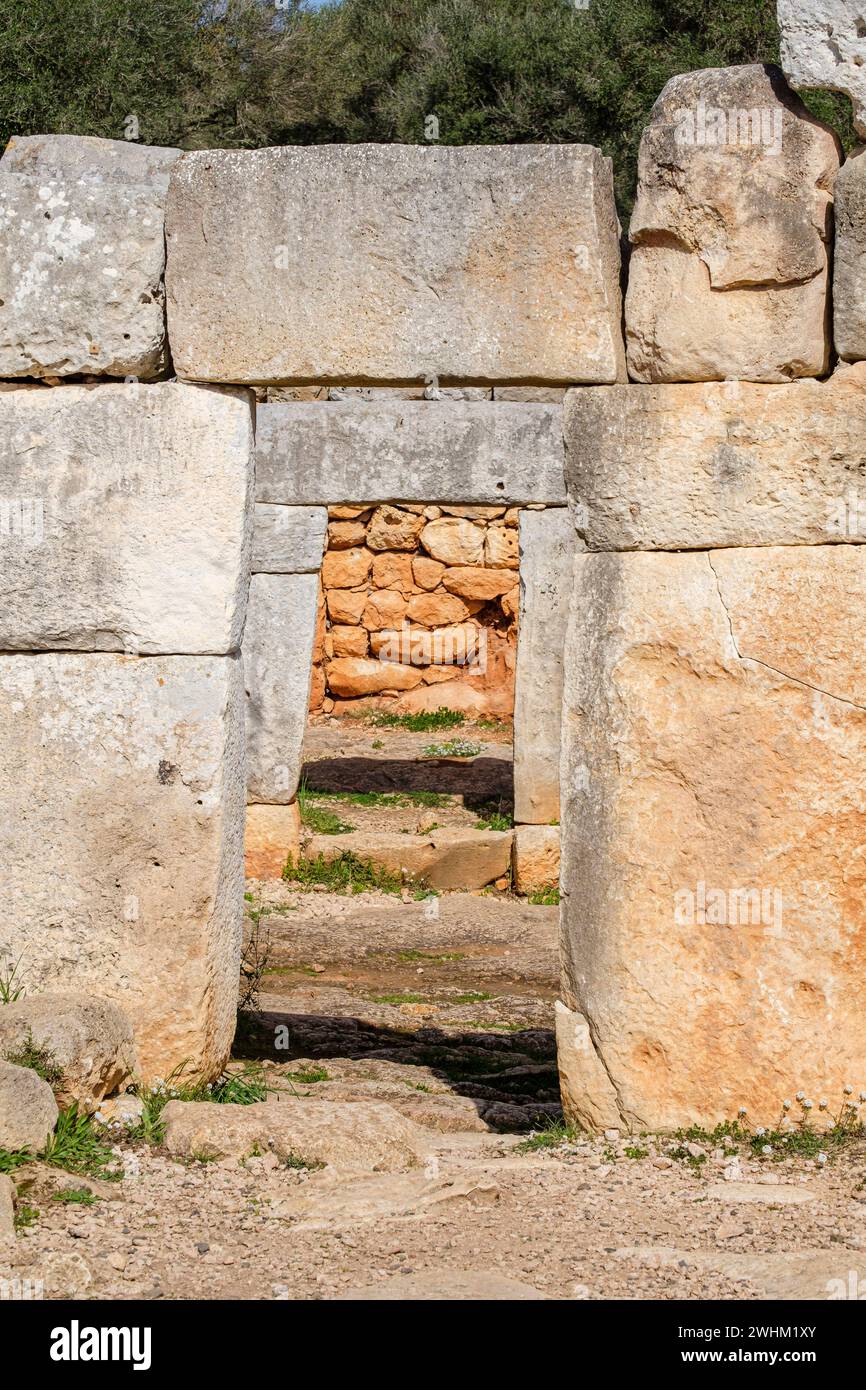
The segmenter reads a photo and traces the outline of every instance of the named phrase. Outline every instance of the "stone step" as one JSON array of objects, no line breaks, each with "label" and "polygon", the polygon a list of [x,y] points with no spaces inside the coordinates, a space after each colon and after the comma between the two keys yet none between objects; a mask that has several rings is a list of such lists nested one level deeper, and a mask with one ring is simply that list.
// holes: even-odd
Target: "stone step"
[{"label": "stone step", "polygon": [[443,890],[458,889],[478,889],[508,875],[513,841],[513,831],[492,831],[457,828],[430,831],[427,835],[396,833],[381,831],[358,831],[335,835],[314,835],[302,843],[302,855],[313,860],[320,855],[330,862],[347,851],[391,873],[404,875],[407,880],[422,881],[432,888]]}]

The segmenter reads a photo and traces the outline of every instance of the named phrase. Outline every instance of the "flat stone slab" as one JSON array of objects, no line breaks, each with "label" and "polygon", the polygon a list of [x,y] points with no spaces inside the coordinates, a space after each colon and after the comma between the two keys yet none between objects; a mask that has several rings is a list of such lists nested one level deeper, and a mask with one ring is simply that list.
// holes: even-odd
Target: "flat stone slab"
[{"label": "flat stone slab", "polygon": [[508,873],[513,837],[512,831],[489,831],[457,828],[431,832],[425,835],[364,831],[351,832],[335,835],[315,835],[301,848],[305,858],[316,859],[320,854],[328,861],[348,852],[391,873],[422,881],[433,888],[444,890],[481,888]]},{"label": "flat stone slab", "polygon": [[62,377],[80,373],[149,379],[163,372],[167,361],[164,310],[164,206],[169,170],[180,151],[76,136],[34,136],[13,138],[0,162],[0,297],[4,304],[0,342],[0,374],[4,377]]},{"label": "flat stone slab", "polygon": [[238,151],[207,150],[186,154],[173,169],[167,208],[167,299],[173,360],[180,376],[202,380],[260,383],[380,381],[613,381],[622,376],[618,230],[610,163],[595,147],[581,145],[441,146],[351,144]]},{"label": "flat stone slab", "polygon": [[252,564],[252,573],[303,573],[318,572],[321,567],[328,521],[327,509],[323,507],[298,507],[257,503],[255,507]]},{"label": "flat stone slab", "polygon": [[716,547],[802,546],[866,540],[866,499],[860,475],[866,420],[866,365],[840,366],[828,381],[806,380],[776,386],[744,382],[601,387],[568,392],[564,413],[568,487],[578,531],[591,550],[674,550]]},{"label": "flat stone slab", "polygon": [[295,798],[299,781],[302,749],[309,699],[313,651],[316,627],[319,582],[316,574],[255,574],[251,577],[248,616],[243,642],[244,675],[247,695],[246,708],[248,799],[252,802],[287,804]]},{"label": "flat stone slab", "polygon": [[529,502],[564,505],[565,494],[561,407],[556,405],[483,402],[389,401],[372,403],[310,402],[264,404],[257,410],[257,501],[302,506],[363,503],[380,501],[511,506]]},{"label": "flat stone slab", "polygon": [[244,738],[242,674],[238,657],[189,656],[133,657],[111,654],[50,653],[0,656],[0,724],[4,731],[4,754],[0,766],[0,853],[4,884],[0,931],[0,959],[20,960],[19,974],[28,1000],[39,994],[73,991],[117,1002],[133,1023],[142,1080],[168,1076],[178,1065],[211,1076],[225,1063],[235,1028],[243,893]]},{"label": "flat stone slab", "polygon": [[851,1294],[850,1269],[858,1267],[859,1253],[844,1248],[804,1250],[788,1253],[740,1253],[720,1251],[695,1251],[663,1246],[637,1246],[617,1249],[616,1257],[638,1261],[659,1267],[680,1265],[716,1271],[735,1281],[748,1282],[760,1290],[763,1299],[819,1301],[858,1297],[857,1277]]},{"label": "flat stone slab", "polygon": [[245,615],[251,538],[253,458],[252,418],[248,393],[170,383],[145,385],[104,384],[92,389],[80,385],[0,391],[0,650],[74,649],[152,653],[225,653],[239,648]]}]

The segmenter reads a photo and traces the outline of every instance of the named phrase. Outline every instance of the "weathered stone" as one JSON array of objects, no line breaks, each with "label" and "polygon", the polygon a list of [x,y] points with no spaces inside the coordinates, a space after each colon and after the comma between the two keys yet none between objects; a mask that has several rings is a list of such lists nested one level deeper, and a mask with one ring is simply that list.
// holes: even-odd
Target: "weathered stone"
[{"label": "weathered stone", "polygon": [[567,1120],[592,1132],[601,1132],[609,1128],[618,1128],[622,1122],[614,1089],[594,1048],[588,1024],[584,1016],[568,1008],[558,999],[555,1004],[555,1025],[557,1057],[563,1111]]},{"label": "weathered stone", "polygon": [[547,824],[559,818],[560,734],[563,675],[563,652],[572,592],[572,564],[578,544],[569,514],[565,508],[520,514],[520,582],[523,595],[517,652],[514,709],[514,765],[515,819],[518,823]]},{"label": "weathered stone", "polygon": [[373,583],[378,589],[396,588],[410,593],[415,591],[412,557],[406,554],[383,552],[374,557],[371,574]]},{"label": "weathered stone", "polygon": [[362,623],[366,629],[377,630],[400,623],[407,613],[407,602],[397,590],[386,590],[371,592],[362,615]]},{"label": "weathered stone", "polygon": [[855,128],[861,136],[866,136],[866,27],[861,4],[857,0],[777,0],[777,16],[780,33],[781,66],[791,86],[798,89],[823,89],[841,92],[851,97]]},{"label": "weathered stone", "polygon": [[238,657],[173,656],[139,658],[110,654],[50,654],[0,656],[0,723],[6,735],[0,768],[0,860],[4,867],[3,915],[0,919],[0,958],[18,960],[27,998],[57,990],[90,993],[118,1003],[132,1021],[144,1080],[186,1063],[188,1074],[214,1075],[224,1064],[234,1032],[242,902],[243,750],[243,683]]},{"label": "weathered stone", "polygon": [[280,879],[288,859],[296,860],[299,853],[301,828],[300,809],[297,802],[282,805],[268,804],[253,804],[247,806],[244,847],[245,851],[245,874],[247,878],[266,879]]},{"label": "weathered stone", "polygon": [[167,383],[158,385],[105,384],[96,389],[79,386],[0,392],[0,538],[4,554],[0,583],[0,649],[126,650],[147,653],[225,653],[238,647],[244,622],[250,553],[252,473],[252,422],[248,393]]},{"label": "weathered stone", "polygon": [[412,572],[414,580],[420,588],[431,591],[438,586],[446,571],[446,565],[422,554],[412,558]]},{"label": "weathered stone", "polygon": [[368,600],[369,595],[366,590],[360,591],[329,589],[326,595],[327,611],[332,623],[346,625],[359,624]]},{"label": "weathered stone", "polygon": [[862,818],[866,804],[866,755],[863,736],[866,679],[857,660],[866,587],[866,551],[860,545],[661,554],[578,555],[566,668],[563,770],[563,999],[585,1016],[624,1126],[663,1130],[698,1123],[709,1128],[746,1106],[751,1123],[775,1124],[781,1100],[802,1088],[809,1095],[831,1094],[841,1076],[863,1085],[866,1028],[856,989],[864,950],[861,898]]},{"label": "weathered stone", "polygon": [[167,297],[173,358],[179,375],[197,379],[260,382],[361,379],[390,382],[445,378],[482,382],[525,380],[611,382],[622,374],[618,233],[610,161],[589,145],[439,146],[357,144],[190,153],[173,170],[167,209]]},{"label": "weathered stone", "polygon": [[607,387],[569,393],[565,409],[568,480],[579,532],[592,550],[682,549],[737,545],[822,544],[832,540],[866,540],[866,493],[862,492],[863,437],[866,432],[866,365],[841,366],[829,380],[770,385],[748,383]]},{"label": "weathered stone", "polygon": [[25,1149],[37,1152],[43,1148],[54,1129],[59,1112],[51,1087],[31,1069],[0,1060],[0,1149],[15,1151]]},{"label": "weathered stone", "polygon": [[533,501],[556,504],[565,503],[560,406],[541,404],[408,402],[352,406],[338,403],[267,404],[257,409],[257,499],[295,505],[360,502],[371,498],[428,505],[433,502],[497,505]]},{"label": "weathered stone", "polygon": [[426,523],[420,535],[420,542],[433,558],[449,566],[483,565],[484,561],[484,529],[469,520],[455,517],[444,517]]},{"label": "weathered stone", "polygon": [[364,545],[367,537],[367,529],[365,524],[358,520],[339,520],[328,523],[328,546],[332,549],[345,549]]},{"label": "weathered stone", "polygon": [[515,826],[512,860],[514,886],[519,894],[528,894],[558,887],[560,862],[560,826],[532,824]]},{"label": "weathered stone", "polygon": [[170,1101],[163,1111],[166,1147],[171,1154],[202,1157],[243,1157],[257,1151],[275,1153],[280,1160],[299,1159],[309,1165],[325,1164],[348,1170],[398,1171],[419,1165],[427,1144],[423,1132],[387,1104],[371,1102],[342,1103],[281,1097],[277,1100],[247,1105]]},{"label": "weathered stone", "polygon": [[328,685],[333,694],[342,697],[352,697],[380,693],[387,690],[409,690],[421,682],[421,672],[418,668],[389,661],[344,657],[335,659],[328,663],[327,674]]},{"label": "weathered stone", "polygon": [[399,629],[390,629],[370,633],[371,651],[382,660],[392,662],[398,659],[405,664],[425,667],[429,664],[462,665],[479,653],[479,629],[475,623],[459,623],[436,628],[414,627],[405,624]]},{"label": "weathered stone", "polygon": [[640,146],[638,193],[629,231],[632,246],[626,307],[629,375],[642,382],[717,380],[727,378],[773,381],[824,374],[829,364],[828,307],[828,245],[832,223],[832,186],[839,162],[839,142],[788,89],[778,69],[755,65],[685,74],[671,79],[656,103]]},{"label": "weathered stone", "polygon": [[13,1238],[15,1234],[15,1225],[14,1202],[16,1189],[11,1179],[4,1174],[0,1174],[0,1241]]},{"label": "weathered stone", "polygon": [[318,600],[318,581],[316,575],[258,574],[251,577],[248,617],[243,642],[244,671],[247,694],[246,721],[247,735],[248,801],[287,804],[296,797],[300,773],[301,751],[308,703]]},{"label": "weathered stone", "polygon": [[163,278],[165,258],[163,213],[169,169],[180,151],[137,146],[129,142],[65,136],[16,137],[0,161],[0,297],[4,301],[3,330],[0,336],[0,376],[67,376],[78,373],[149,378],[160,373],[166,365]]},{"label": "weathered stone", "polygon": [[511,858],[512,832],[450,828],[433,831],[426,835],[406,835],[399,832],[357,831],[334,835],[314,835],[305,848],[306,857],[313,859],[321,855],[327,861],[349,852],[393,874],[419,881],[440,890],[479,889],[507,874]]},{"label": "weathered stone", "polygon": [[503,517],[507,508],[503,506],[459,505],[443,505],[440,510],[443,515],[462,517],[473,520],[491,520]]},{"label": "weathered stone", "polygon": [[406,609],[406,614],[410,622],[429,628],[437,628],[460,623],[469,615],[469,609],[463,600],[450,593],[435,592],[415,596],[409,599]]},{"label": "weathered stone", "polygon": [[145,1109],[144,1100],[139,1096],[128,1092],[115,1097],[102,1100],[94,1118],[106,1125],[119,1125],[125,1128],[135,1128],[143,1117]]},{"label": "weathered stone", "polygon": [[501,568],[518,569],[519,561],[518,535],[516,529],[501,525],[489,527],[485,535],[484,548],[484,564],[492,568]]},{"label": "weathered stone", "polygon": [[350,549],[326,553],[323,560],[321,574],[322,582],[326,589],[350,589],[365,583],[369,576],[373,557],[371,552],[364,547],[355,547]]},{"label": "weathered stone", "polygon": [[498,401],[527,402],[561,403],[567,388],[563,387],[525,386],[496,386],[493,390],[493,398]]},{"label": "weathered stone", "polygon": [[418,537],[424,525],[424,517],[408,511],[401,510],[388,504],[377,509],[370,520],[367,543],[373,551],[410,551],[416,549]]},{"label": "weathered stone", "polygon": [[513,586],[514,576],[497,569],[468,566],[451,568],[444,571],[442,578],[443,587],[450,593],[463,598],[488,602],[498,597]]},{"label": "weathered stone", "polygon": [[295,573],[318,572],[322,563],[328,514],[323,507],[297,507],[258,503],[254,510],[252,573]]},{"label": "weathered stone", "polygon": [[331,627],[329,635],[332,643],[332,656],[337,657],[366,657],[368,652],[368,634],[366,629],[360,626],[335,625]]},{"label": "weathered stone", "polygon": [[450,1301],[458,1302],[475,1301],[546,1301],[549,1296],[533,1286],[495,1272],[469,1270],[441,1269],[403,1275],[396,1275],[371,1285],[356,1287],[335,1297],[334,1301],[429,1301],[433,1302]]},{"label": "weathered stone", "polygon": [[132,1027],[125,1013],[116,1003],[85,994],[51,994],[23,998],[0,1009],[0,1057],[14,1061],[30,1046],[47,1053],[62,1075],[52,1089],[63,1106],[76,1102],[80,1108],[89,1112],[95,1110],[103,1097],[118,1089],[122,1082],[136,1073],[136,1058]]},{"label": "weathered stone", "polygon": [[848,158],[838,174],[834,187],[835,230],[833,300],[834,345],[840,357],[848,361],[857,361],[866,358],[866,152],[862,150]]}]

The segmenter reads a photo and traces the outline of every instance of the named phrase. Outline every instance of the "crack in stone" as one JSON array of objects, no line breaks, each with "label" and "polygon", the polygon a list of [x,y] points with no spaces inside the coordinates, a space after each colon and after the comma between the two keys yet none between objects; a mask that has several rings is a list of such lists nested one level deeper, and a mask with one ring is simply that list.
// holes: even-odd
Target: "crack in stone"
[{"label": "crack in stone", "polygon": [[823,695],[827,698],[865,712],[866,706],[848,698],[834,693],[780,669],[758,658],[746,655],[741,652],[735,636],[731,616],[723,597],[718,574],[713,565],[711,552],[706,552],[709,566],[714,578],[716,589],[722,609],[726,618],[733,648],[738,660],[758,665],[788,681],[801,687]]}]

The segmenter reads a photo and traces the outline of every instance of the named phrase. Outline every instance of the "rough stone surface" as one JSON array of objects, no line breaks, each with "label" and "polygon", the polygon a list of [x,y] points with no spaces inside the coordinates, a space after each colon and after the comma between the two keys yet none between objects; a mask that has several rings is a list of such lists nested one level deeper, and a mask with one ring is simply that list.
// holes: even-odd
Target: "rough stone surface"
[{"label": "rough stone surface", "polygon": [[18,389],[0,393],[0,531],[4,559],[0,576],[0,649],[122,650],[145,653],[226,653],[240,646],[248,586],[253,476],[252,421],[248,393],[167,383],[158,385],[104,384],[96,388]]},{"label": "rough stone surface", "polygon": [[479,889],[505,875],[509,867],[512,843],[512,832],[449,828],[422,835],[361,831],[311,837],[304,850],[306,857],[314,859],[320,855],[329,860],[351,851],[360,859],[369,861],[393,874],[401,874],[440,890]]},{"label": "rough stone surface", "polygon": [[318,599],[318,580],[314,574],[254,574],[251,579],[248,617],[243,643],[244,675],[247,693],[246,727],[247,731],[248,801],[289,804],[296,796],[300,771],[301,748],[307,714]]},{"label": "rough stone surface", "polygon": [[717,546],[821,545],[834,541],[866,540],[866,496],[863,492],[863,439],[866,432],[866,365],[841,366],[829,380],[769,385],[748,383],[605,387],[569,392],[565,409],[568,481],[578,531],[592,550],[683,549]]},{"label": "rough stone surface", "polygon": [[547,1301],[548,1296],[535,1287],[493,1271],[443,1269],[419,1274],[397,1275],[378,1283],[357,1288],[337,1295],[335,1301],[461,1301]]},{"label": "rough stone surface", "polygon": [[166,1125],[165,1144],[170,1153],[186,1156],[243,1157],[257,1150],[263,1153],[274,1152],[279,1159],[299,1158],[310,1165],[325,1164],[348,1170],[398,1171],[417,1166],[423,1155],[426,1141],[422,1131],[387,1104],[364,1102],[345,1103],[281,1098],[275,1101],[244,1105],[170,1101],[162,1113]]},{"label": "rough stone surface", "polygon": [[4,755],[0,769],[0,860],[4,867],[3,911],[0,920],[0,959],[18,960],[27,998],[59,990],[92,993],[118,1003],[133,1023],[143,1079],[167,1075],[179,1064],[209,1076],[224,1064],[234,1032],[241,920],[244,779],[242,674],[238,657],[127,657],[118,654],[51,654],[0,656],[0,725],[4,730]]},{"label": "rough stone surface", "polygon": [[861,136],[866,136],[866,34],[862,4],[857,0],[777,0],[777,15],[780,32],[781,66],[791,86],[805,90],[817,88],[841,92],[851,97],[855,128]]},{"label": "rough stone surface", "polygon": [[435,402],[356,404],[339,403],[266,404],[257,410],[257,500],[296,505],[389,501],[425,504],[436,502],[515,505],[527,501],[563,505],[565,496],[560,406],[543,404]]},{"label": "rough stone surface", "polygon": [[172,354],[181,377],[267,383],[362,379],[394,382],[449,378],[466,381],[614,381],[622,374],[618,234],[610,162],[592,147],[576,145],[437,147],[357,144],[236,151],[202,151],[185,155],[173,170],[167,209],[167,296]]},{"label": "rough stone surface", "polygon": [[27,1149],[36,1152],[43,1148],[53,1130],[58,1117],[58,1107],[50,1086],[31,1069],[0,1060],[0,1149],[14,1150]]},{"label": "rough stone surface", "polygon": [[566,508],[520,513],[520,612],[515,684],[514,723],[514,775],[515,819],[518,823],[547,824],[560,817],[560,735],[564,644],[570,604],[572,564],[577,545],[574,526]]},{"label": "rough stone surface", "polygon": [[849,157],[838,173],[834,188],[835,234],[834,257],[833,305],[834,345],[839,356],[847,361],[858,361],[866,358],[866,151],[861,151]]},{"label": "rough stone surface", "polygon": [[258,503],[255,507],[252,561],[252,573],[317,573],[321,567],[327,527],[327,510],[322,507],[297,507]]},{"label": "rough stone surface", "polygon": [[[864,930],[861,906],[862,818],[866,801],[865,685],[859,653],[866,584],[866,551],[857,545],[672,554],[579,555],[566,663],[563,772],[563,1001],[585,1016],[624,1128],[667,1129],[697,1123],[710,1127],[746,1106],[751,1124],[775,1124],[781,1102],[802,1089],[808,1097],[838,1094],[841,1077],[862,1088],[866,1038],[856,983],[862,972]],[[591,1097],[570,1102],[574,1116],[597,1102]]]},{"label": "rough stone surface", "polygon": [[532,825],[519,825],[515,828],[512,860],[514,885],[518,893],[527,894],[557,887],[559,882],[560,852],[560,830],[558,825]]},{"label": "rough stone surface", "polygon": [[289,857],[296,861],[299,851],[301,829],[300,810],[297,801],[286,805],[255,804],[247,806],[245,836],[245,877],[259,879],[279,879]]},{"label": "rough stone surface", "polygon": [[137,146],[127,142],[60,136],[14,138],[0,162],[0,297],[5,303],[0,341],[0,375],[7,377],[67,376],[78,373],[151,378],[166,366],[163,277],[165,260],[164,207],[169,169],[180,151]]},{"label": "rough stone surface", "polygon": [[343,657],[332,660],[328,665],[327,674],[329,687],[336,696],[349,698],[388,691],[411,690],[422,681],[422,670],[418,667],[389,661],[364,658]]},{"label": "rough stone surface", "polygon": [[626,305],[626,333],[630,376],[640,382],[714,380],[728,378],[775,381],[825,373],[829,364],[828,301],[828,242],[832,233],[832,185],[840,160],[836,136],[814,119],[786,86],[779,69],[753,66],[711,69],[672,78],[656,103],[640,146],[638,193],[629,231],[632,244]]},{"label": "rough stone surface", "polygon": [[0,1174],[0,1240],[5,1240],[14,1237],[15,1231],[14,1209],[15,1187],[11,1179],[4,1174]]},{"label": "rough stone surface", "polygon": [[448,566],[483,566],[485,531],[470,520],[458,517],[446,516],[427,523],[420,534],[420,541],[425,550],[435,559]]},{"label": "rough stone surface", "polygon": [[94,1111],[103,1097],[118,1089],[124,1081],[135,1074],[136,1060],[132,1026],[125,1013],[116,1003],[89,994],[46,994],[23,998],[0,1009],[0,1057],[15,1058],[30,1044],[49,1053],[63,1075],[54,1088],[55,1094],[63,1106],[77,1101],[80,1109]]},{"label": "rough stone surface", "polygon": [[618,1128],[622,1122],[614,1089],[594,1048],[587,1021],[583,1015],[567,1008],[560,1000],[555,1002],[555,1023],[557,1058],[563,1112],[568,1120],[591,1132],[601,1133],[610,1128]]}]

